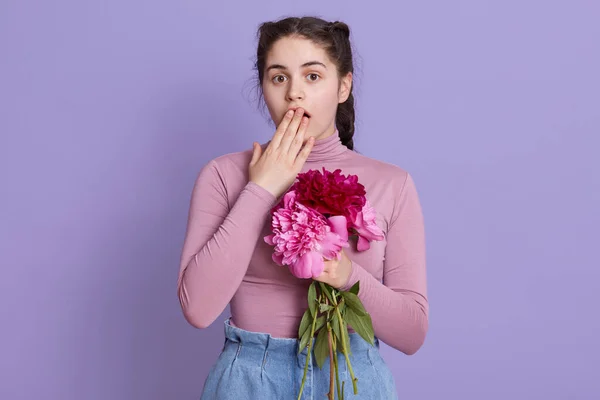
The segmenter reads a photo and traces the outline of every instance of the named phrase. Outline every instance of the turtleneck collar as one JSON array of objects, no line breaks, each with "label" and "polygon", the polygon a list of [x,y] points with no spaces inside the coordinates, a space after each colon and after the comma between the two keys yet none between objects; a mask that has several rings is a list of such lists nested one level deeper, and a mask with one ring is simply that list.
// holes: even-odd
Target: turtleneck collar
[{"label": "turtleneck collar", "polygon": [[325,138],[316,140],[310,153],[307,159],[307,162],[318,162],[329,161],[337,159],[349,150],[341,141],[337,128],[331,136]]}]

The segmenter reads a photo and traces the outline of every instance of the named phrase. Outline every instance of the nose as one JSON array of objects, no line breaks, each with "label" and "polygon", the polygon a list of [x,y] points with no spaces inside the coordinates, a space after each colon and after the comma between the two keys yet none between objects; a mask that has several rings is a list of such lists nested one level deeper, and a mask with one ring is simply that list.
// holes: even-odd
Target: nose
[{"label": "nose", "polygon": [[304,98],[304,91],[302,87],[302,85],[300,81],[296,79],[290,78],[290,82],[288,86],[287,96],[287,100],[291,102]]}]

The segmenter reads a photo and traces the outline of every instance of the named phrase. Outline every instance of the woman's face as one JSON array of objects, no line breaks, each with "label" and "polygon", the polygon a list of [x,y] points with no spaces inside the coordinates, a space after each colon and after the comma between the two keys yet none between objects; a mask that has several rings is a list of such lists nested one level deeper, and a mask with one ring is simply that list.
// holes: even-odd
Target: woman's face
[{"label": "woman's face", "polygon": [[324,50],[306,39],[295,37],[285,37],[275,42],[266,59],[262,88],[265,101],[271,117],[277,127],[280,123],[289,108],[303,108],[310,118],[305,138],[313,136],[317,139],[328,137],[335,132],[335,118],[338,104],[346,101],[350,92],[352,80],[351,72],[340,82],[336,67],[329,59]]}]

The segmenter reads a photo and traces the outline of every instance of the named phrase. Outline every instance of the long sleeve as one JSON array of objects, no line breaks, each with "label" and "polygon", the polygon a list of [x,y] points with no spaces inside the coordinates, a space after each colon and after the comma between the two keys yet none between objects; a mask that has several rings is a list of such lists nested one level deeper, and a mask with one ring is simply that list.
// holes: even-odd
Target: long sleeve
[{"label": "long sleeve", "polygon": [[195,327],[202,328],[208,327],[222,312],[235,294],[244,277],[267,216],[277,199],[269,192],[252,182],[248,182],[239,195],[233,206],[229,209],[227,191],[214,159],[200,171],[192,192],[186,234],[182,251],[177,288],[180,303],[186,320]]},{"label": "long sleeve", "polygon": [[359,297],[372,318],[375,335],[387,344],[408,355],[413,354],[423,345],[428,328],[428,319],[429,307],[426,288],[426,261],[424,225],[421,207],[415,185],[411,176],[407,174],[401,193],[395,204],[388,232],[382,283],[357,263],[352,262],[352,271],[348,281],[341,289],[347,291],[356,281],[360,281]]}]

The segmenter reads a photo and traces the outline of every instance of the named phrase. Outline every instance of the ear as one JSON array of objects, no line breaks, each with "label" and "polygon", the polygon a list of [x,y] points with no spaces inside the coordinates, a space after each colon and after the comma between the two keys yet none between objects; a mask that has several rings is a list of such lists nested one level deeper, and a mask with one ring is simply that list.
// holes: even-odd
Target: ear
[{"label": "ear", "polygon": [[353,77],[352,72],[347,72],[349,73],[345,76],[341,78],[341,82],[340,84],[338,96],[339,100],[339,103],[344,103],[348,98],[351,92],[352,86]]}]

